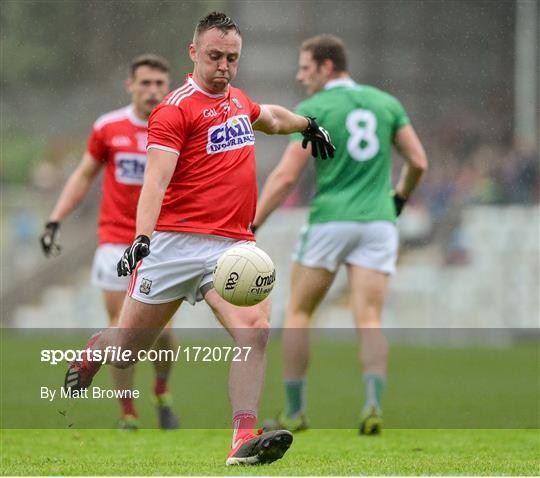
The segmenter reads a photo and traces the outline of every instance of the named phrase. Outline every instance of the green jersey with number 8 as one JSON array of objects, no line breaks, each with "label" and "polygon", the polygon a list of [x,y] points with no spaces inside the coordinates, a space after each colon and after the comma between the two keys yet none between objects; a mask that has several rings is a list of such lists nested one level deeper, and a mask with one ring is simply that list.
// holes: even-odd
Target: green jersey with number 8
[{"label": "green jersey with number 8", "polygon": [[[336,148],[335,158],[324,161],[319,160],[315,161],[316,173],[316,192],[311,204],[309,222],[313,224],[337,221],[357,221],[361,222],[383,220],[395,222],[396,216],[391,193],[391,151],[396,130],[410,123],[405,110],[396,98],[376,88],[357,84],[348,78],[329,81],[325,88],[299,104],[296,110],[297,114],[316,117],[318,123],[328,131]],[[291,140],[302,140],[301,134],[292,134]]]}]

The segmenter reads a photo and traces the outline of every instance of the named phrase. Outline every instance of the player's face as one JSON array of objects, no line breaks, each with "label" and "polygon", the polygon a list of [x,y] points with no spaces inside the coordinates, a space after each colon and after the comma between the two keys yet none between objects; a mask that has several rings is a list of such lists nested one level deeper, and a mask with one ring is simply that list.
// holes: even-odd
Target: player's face
[{"label": "player's face", "polygon": [[312,95],[323,89],[328,79],[326,70],[323,65],[318,65],[313,59],[311,51],[301,51],[299,58],[299,68],[296,77],[297,80],[301,82],[306,89],[307,95]]},{"label": "player's face", "polygon": [[128,79],[127,86],[128,91],[131,95],[135,110],[142,116],[148,117],[152,111],[163,99],[169,90],[169,74],[158,69],[152,68],[146,65],[142,65],[136,69],[133,78]]},{"label": "player's face", "polygon": [[189,49],[189,53],[194,65],[193,79],[204,89],[211,93],[221,93],[225,91],[230,83],[236,76],[242,45],[241,37],[235,31],[229,31],[225,33],[218,29],[214,28],[200,34],[196,42],[191,44]]}]

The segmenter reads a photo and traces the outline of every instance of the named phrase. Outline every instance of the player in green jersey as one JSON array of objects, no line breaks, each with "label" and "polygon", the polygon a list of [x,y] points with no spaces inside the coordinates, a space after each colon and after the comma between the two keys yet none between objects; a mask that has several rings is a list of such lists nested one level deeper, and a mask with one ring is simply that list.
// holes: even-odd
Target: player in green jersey
[{"label": "player in green jersey", "polygon": [[[306,40],[301,46],[297,79],[303,83],[309,97],[296,108],[299,114],[315,117],[330,134],[336,147],[335,159],[326,161],[316,160],[316,193],[311,204],[308,224],[303,230],[294,255],[290,296],[283,335],[283,359],[287,406],[273,423],[266,424],[269,429],[275,426],[298,430],[308,427],[304,413],[305,397],[305,378],[309,360],[309,326],[311,317],[331,285],[340,263],[347,266],[350,281],[352,310],[355,324],[359,332],[366,400],[360,412],[360,432],[366,434],[378,433],[382,425],[381,399],[386,377],[388,346],[380,328],[383,304],[389,275],[394,272],[398,249],[397,217],[428,167],[425,152],[400,102],[392,96],[376,88],[355,83],[347,72],[346,52],[343,42],[333,35],[321,35]],[[260,227],[271,213],[282,203],[295,185],[309,158],[309,152],[302,148],[300,135],[294,135],[280,162],[270,175],[264,187],[253,224],[254,229]],[[391,153],[393,145],[405,161],[398,183],[393,193],[391,181]]]}]

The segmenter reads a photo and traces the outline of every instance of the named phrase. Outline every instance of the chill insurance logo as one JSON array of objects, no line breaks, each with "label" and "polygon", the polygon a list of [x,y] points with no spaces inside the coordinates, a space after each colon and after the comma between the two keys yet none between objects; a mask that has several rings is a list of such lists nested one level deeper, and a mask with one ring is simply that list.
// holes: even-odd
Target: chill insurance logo
[{"label": "chill insurance logo", "polygon": [[225,123],[211,127],[208,132],[207,153],[212,154],[220,153],[226,151],[237,149],[247,146],[254,145],[255,141],[254,133],[248,115],[238,115],[228,119]]}]

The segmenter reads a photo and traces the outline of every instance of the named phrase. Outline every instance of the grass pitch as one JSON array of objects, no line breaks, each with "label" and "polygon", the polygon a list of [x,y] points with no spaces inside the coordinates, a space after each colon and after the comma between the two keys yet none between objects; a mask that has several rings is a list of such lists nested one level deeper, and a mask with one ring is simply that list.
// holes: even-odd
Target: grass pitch
[{"label": "grass pitch", "polygon": [[539,475],[540,434],[538,430],[387,430],[379,437],[359,437],[354,430],[311,430],[296,435],[292,446],[283,459],[272,464],[254,467],[225,467],[224,463],[230,441],[230,430],[183,430],[168,432],[145,430],[130,432],[115,430],[2,430],[2,475],[283,475]]}]

